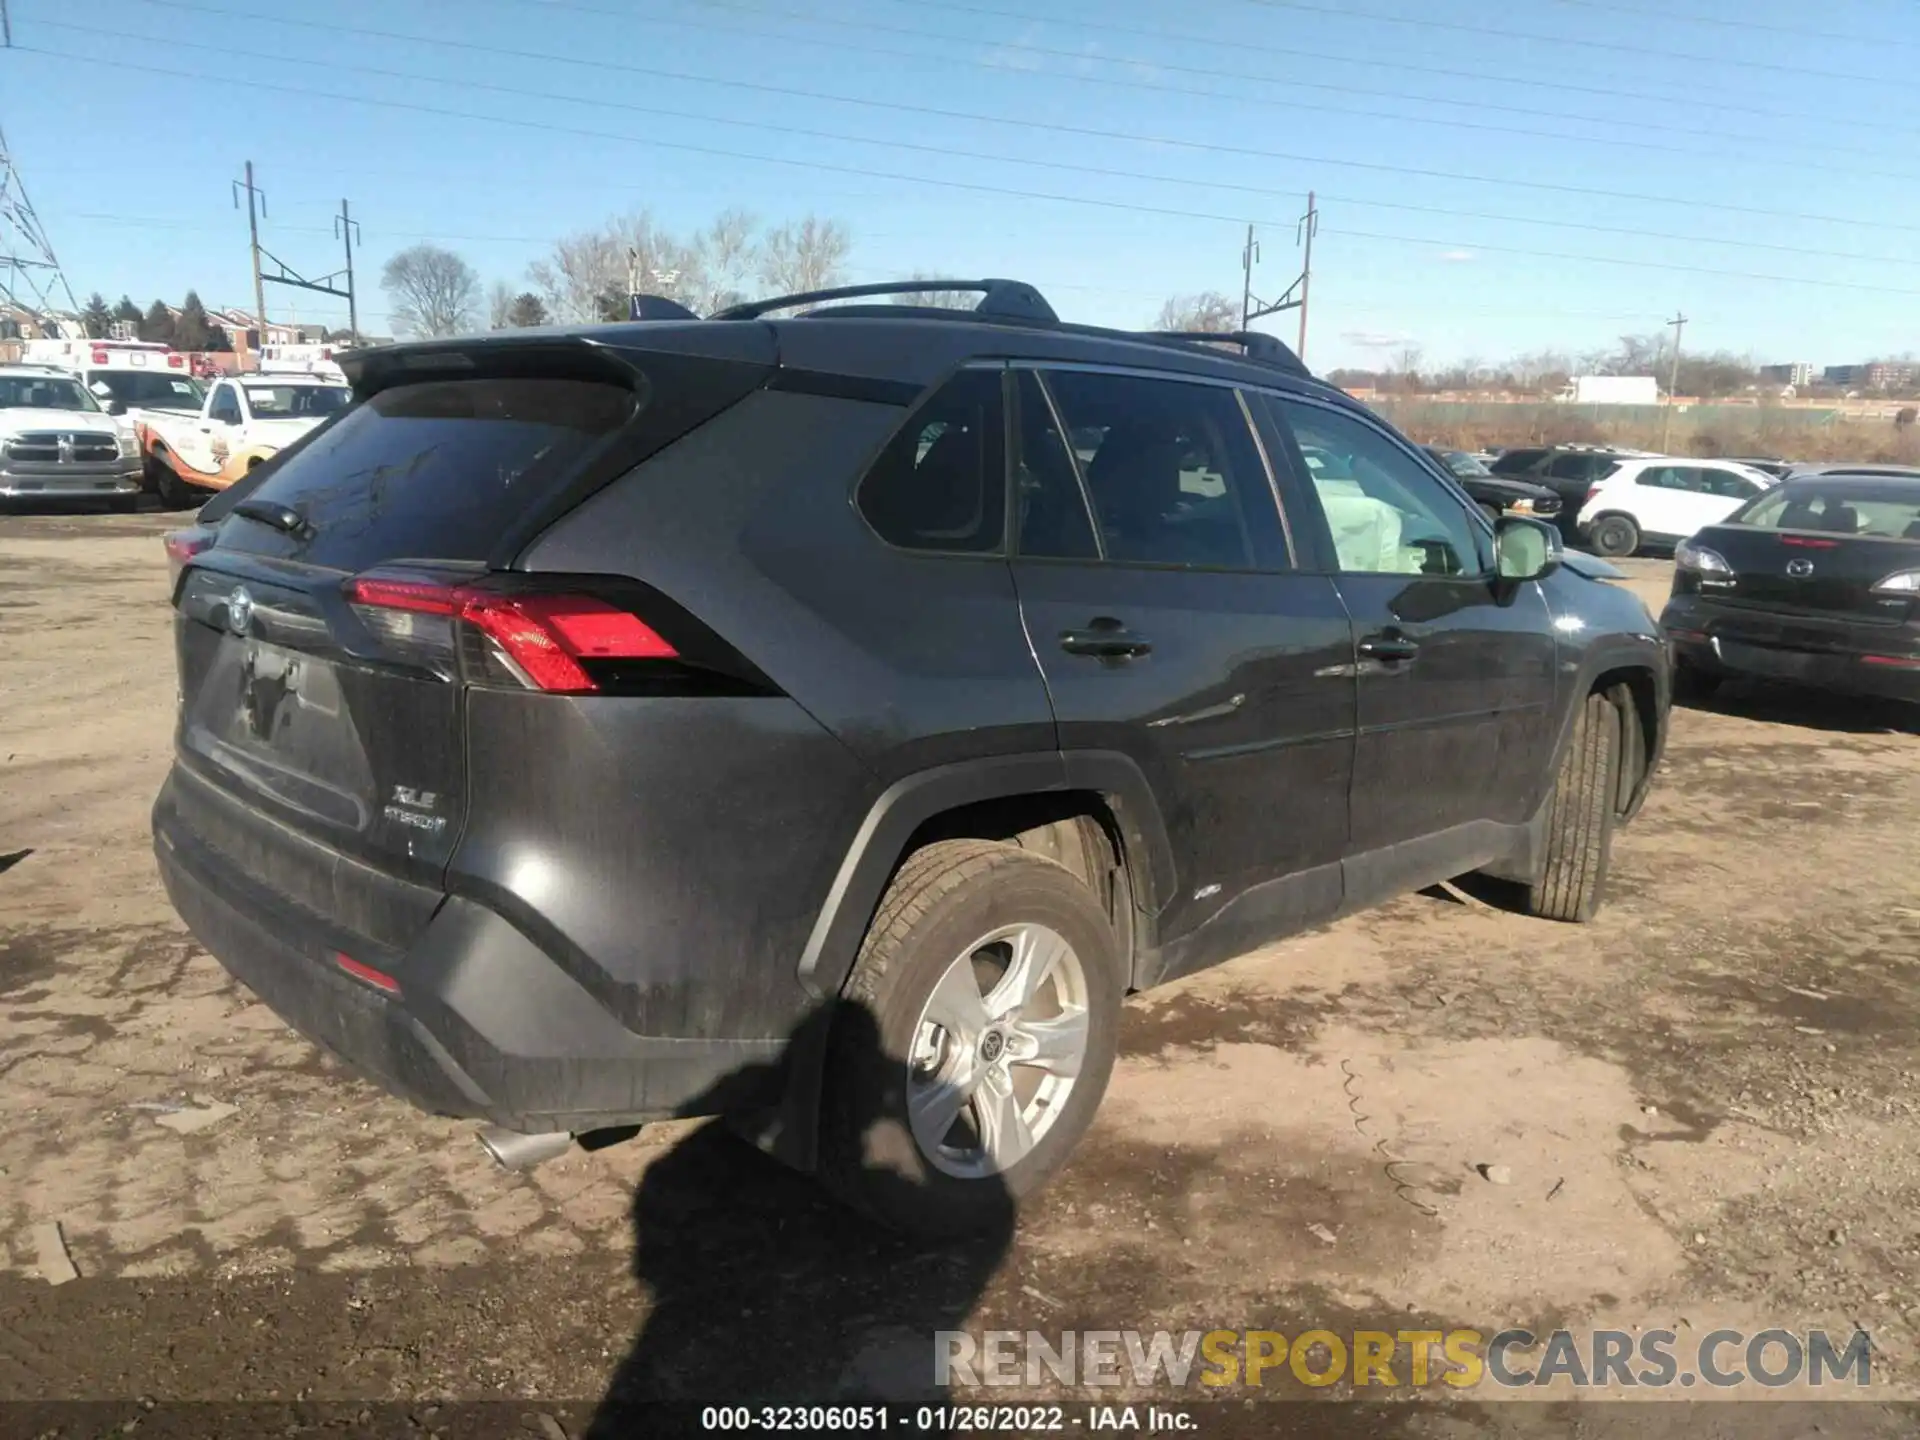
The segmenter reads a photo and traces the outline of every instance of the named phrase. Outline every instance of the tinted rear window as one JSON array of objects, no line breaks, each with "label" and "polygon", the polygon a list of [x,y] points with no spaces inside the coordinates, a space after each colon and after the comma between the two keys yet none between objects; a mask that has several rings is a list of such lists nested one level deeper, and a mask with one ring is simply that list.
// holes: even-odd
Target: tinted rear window
[{"label": "tinted rear window", "polygon": [[632,419],[640,403],[633,391],[577,379],[508,378],[425,382],[389,388],[357,406],[274,469],[253,493],[257,498],[291,506],[307,519],[313,538],[284,546],[263,526],[243,523],[237,535],[222,534],[221,545],[238,542],[348,569],[397,558],[483,559],[514,522],[566,480],[612,434]]},{"label": "tinted rear window", "polygon": [[1491,468],[1493,473],[1500,474],[1518,473],[1529,468],[1546,455],[1547,451],[1539,449],[1519,449],[1506,452],[1496,458]]},{"label": "tinted rear window", "polygon": [[205,397],[197,383],[184,373],[99,370],[88,373],[88,383],[98,397],[102,385],[108,392],[108,397],[131,406],[198,411]]}]

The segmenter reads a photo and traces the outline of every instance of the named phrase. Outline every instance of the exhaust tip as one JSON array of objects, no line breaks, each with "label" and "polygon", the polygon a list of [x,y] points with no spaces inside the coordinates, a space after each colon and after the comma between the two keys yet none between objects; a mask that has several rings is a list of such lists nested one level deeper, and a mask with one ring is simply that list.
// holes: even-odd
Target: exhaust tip
[{"label": "exhaust tip", "polygon": [[498,1127],[489,1127],[480,1131],[477,1137],[481,1145],[497,1164],[508,1171],[519,1171],[559,1156],[573,1145],[573,1137],[569,1132],[526,1133],[513,1131]]}]

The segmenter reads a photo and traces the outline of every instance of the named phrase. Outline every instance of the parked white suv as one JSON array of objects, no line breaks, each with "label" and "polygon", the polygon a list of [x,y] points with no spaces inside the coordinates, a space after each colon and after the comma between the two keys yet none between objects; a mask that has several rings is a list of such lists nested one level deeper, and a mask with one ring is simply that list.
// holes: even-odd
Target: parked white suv
[{"label": "parked white suv", "polygon": [[1631,556],[1645,546],[1671,547],[1705,527],[1721,522],[1744,502],[1778,482],[1776,477],[1753,467],[1729,461],[1701,461],[1656,456],[1628,459],[1590,488],[1577,518],[1579,537],[1597,553],[1609,557]]}]

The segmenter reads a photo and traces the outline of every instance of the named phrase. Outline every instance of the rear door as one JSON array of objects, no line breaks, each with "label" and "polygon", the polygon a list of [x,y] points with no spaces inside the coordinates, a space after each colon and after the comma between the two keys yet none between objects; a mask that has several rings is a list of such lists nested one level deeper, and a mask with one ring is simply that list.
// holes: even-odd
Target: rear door
[{"label": "rear door", "polygon": [[[1173,971],[1193,968],[1334,913],[1340,900],[1339,861],[1345,848],[1354,702],[1351,631],[1332,581],[1297,565],[1269,472],[1241,395],[1230,387],[1122,372],[1064,368],[1012,371],[1017,413],[1015,578],[1031,644],[1046,677],[1064,750],[1116,750],[1135,760],[1159,798],[1175,856],[1178,889],[1160,917]],[[1233,914],[1184,951],[1176,944],[1238,898]]]},{"label": "rear door", "polygon": [[1311,477],[1337,586],[1355,627],[1358,731],[1350,812],[1350,901],[1361,904],[1412,882],[1472,868],[1492,833],[1486,823],[1519,824],[1523,797],[1533,792],[1553,741],[1548,720],[1555,687],[1555,634],[1538,585],[1503,588],[1491,582],[1491,535],[1470,507],[1385,429],[1350,411],[1301,397],[1275,395],[1268,402],[1284,448],[1312,446],[1339,458],[1339,476],[1323,471]]},{"label": "rear door", "polygon": [[[477,346],[458,363],[383,387],[248,484],[215,500],[203,517],[219,524],[216,542],[187,566],[175,590],[181,707],[175,747],[180,768],[259,815],[395,875],[437,883],[466,813],[462,694],[472,681],[533,689],[577,689],[610,667],[645,655],[649,632],[623,590],[588,579],[531,593],[527,582],[499,572],[540,517],[567,508],[581,488],[609,479],[758,384],[768,367],[754,364],[700,369],[698,394],[676,357],[592,355],[546,347]],[[318,860],[305,872],[272,878],[325,913],[333,878]]]}]

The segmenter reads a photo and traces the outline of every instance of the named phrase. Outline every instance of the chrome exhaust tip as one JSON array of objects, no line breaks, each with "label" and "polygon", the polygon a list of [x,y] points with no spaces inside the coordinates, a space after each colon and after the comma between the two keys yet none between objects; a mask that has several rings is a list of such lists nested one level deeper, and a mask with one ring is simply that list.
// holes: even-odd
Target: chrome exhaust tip
[{"label": "chrome exhaust tip", "polygon": [[498,1127],[488,1127],[478,1132],[479,1143],[502,1168],[511,1171],[519,1171],[561,1155],[573,1145],[573,1137],[569,1132],[527,1133],[517,1132]]}]

